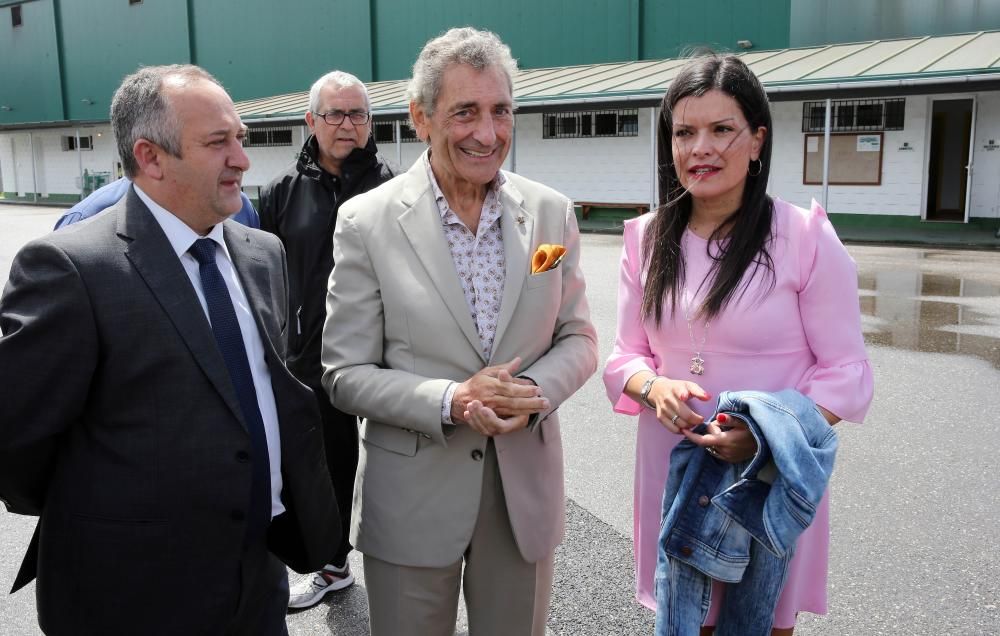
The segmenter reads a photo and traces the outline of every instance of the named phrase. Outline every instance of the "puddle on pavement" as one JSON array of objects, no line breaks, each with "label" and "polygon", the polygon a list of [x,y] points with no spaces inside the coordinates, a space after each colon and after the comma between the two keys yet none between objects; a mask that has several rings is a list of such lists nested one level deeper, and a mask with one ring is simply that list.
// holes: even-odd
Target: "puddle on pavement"
[{"label": "puddle on pavement", "polygon": [[859,274],[860,299],[866,343],[914,351],[958,354],[983,359],[1000,370],[1000,285],[906,269]]}]

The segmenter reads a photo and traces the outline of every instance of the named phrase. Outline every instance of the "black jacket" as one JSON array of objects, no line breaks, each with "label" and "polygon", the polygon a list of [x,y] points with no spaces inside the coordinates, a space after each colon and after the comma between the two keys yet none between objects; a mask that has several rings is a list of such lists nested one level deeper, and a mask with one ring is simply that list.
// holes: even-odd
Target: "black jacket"
[{"label": "black jacket", "polygon": [[314,389],[321,389],[321,336],[326,313],[325,308],[328,278],[333,267],[332,239],[339,208],[349,198],[375,188],[399,173],[377,150],[374,140],[370,138],[365,148],[356,149],[344,160],[341,178],[327,172],[317,162],[317,143],[314,136],[310,136],[303,146],[298,160],[261,191],[260,204],[261,229],[276,234],[283,242],[287,253],[289,290],[288,367],[297,378]]}]

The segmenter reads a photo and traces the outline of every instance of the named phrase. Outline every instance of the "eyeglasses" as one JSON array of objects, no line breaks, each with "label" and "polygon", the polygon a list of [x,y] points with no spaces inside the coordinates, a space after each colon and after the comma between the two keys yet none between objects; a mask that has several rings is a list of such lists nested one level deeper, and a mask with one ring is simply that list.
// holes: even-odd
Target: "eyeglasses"
[{"label": "eyeglasses", "polygon": [[368,123],[371,118],[371,113],[364,111],[351,111],[347,112],[340,110],[333,110],[325,113],[313,112],[313,114],[323,119],[328,125],[335,126],[342,124],[345,118],[349,118],[352,123],[356,126],[360,126]]}]

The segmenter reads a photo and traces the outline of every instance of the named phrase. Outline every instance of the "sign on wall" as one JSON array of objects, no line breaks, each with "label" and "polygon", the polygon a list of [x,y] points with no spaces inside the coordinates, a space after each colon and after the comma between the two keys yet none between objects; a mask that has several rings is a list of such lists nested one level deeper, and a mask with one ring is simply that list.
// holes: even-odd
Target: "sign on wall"
[{"label": "sign on wall", "polygon": [[[834,185],[881,185],[883,134],[879,133],[845,134],[833,134],[830,138],[830,153],[829,184]],[[803,183],[807,185],[821,185],[823,181],[824,136],[820,134],[806,134],[804,141],[804,160]]]}]

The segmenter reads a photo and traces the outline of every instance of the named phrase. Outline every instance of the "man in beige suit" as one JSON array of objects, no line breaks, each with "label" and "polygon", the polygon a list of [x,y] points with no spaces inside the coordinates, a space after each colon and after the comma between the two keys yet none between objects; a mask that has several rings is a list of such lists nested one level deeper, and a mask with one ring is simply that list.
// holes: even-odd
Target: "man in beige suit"
[{"label": "man in beige suit", "polygon": [[[546,187],[500,169],[509,149],[513,126],[512,74],[517,70],[508,48],[493,33],[457,28],[427,43],[416,62],[408,93],[412,122],[429,149],[408,172],[349,202],[339,211],[323,348],[324,386],[338,409],[362,416],[362,442],[351,539],[364,558],[372,635],[453,635],[460,587],[463,582],[471,636],[543,634],[549,605],[554,550],[564,533],[563,461],[557,409],[597,368],[597,347],[579,264],[580,243],[571,201]],[[541,244],[562,244],[567,252],[554,268],[532,275],[530,261]]]}]

